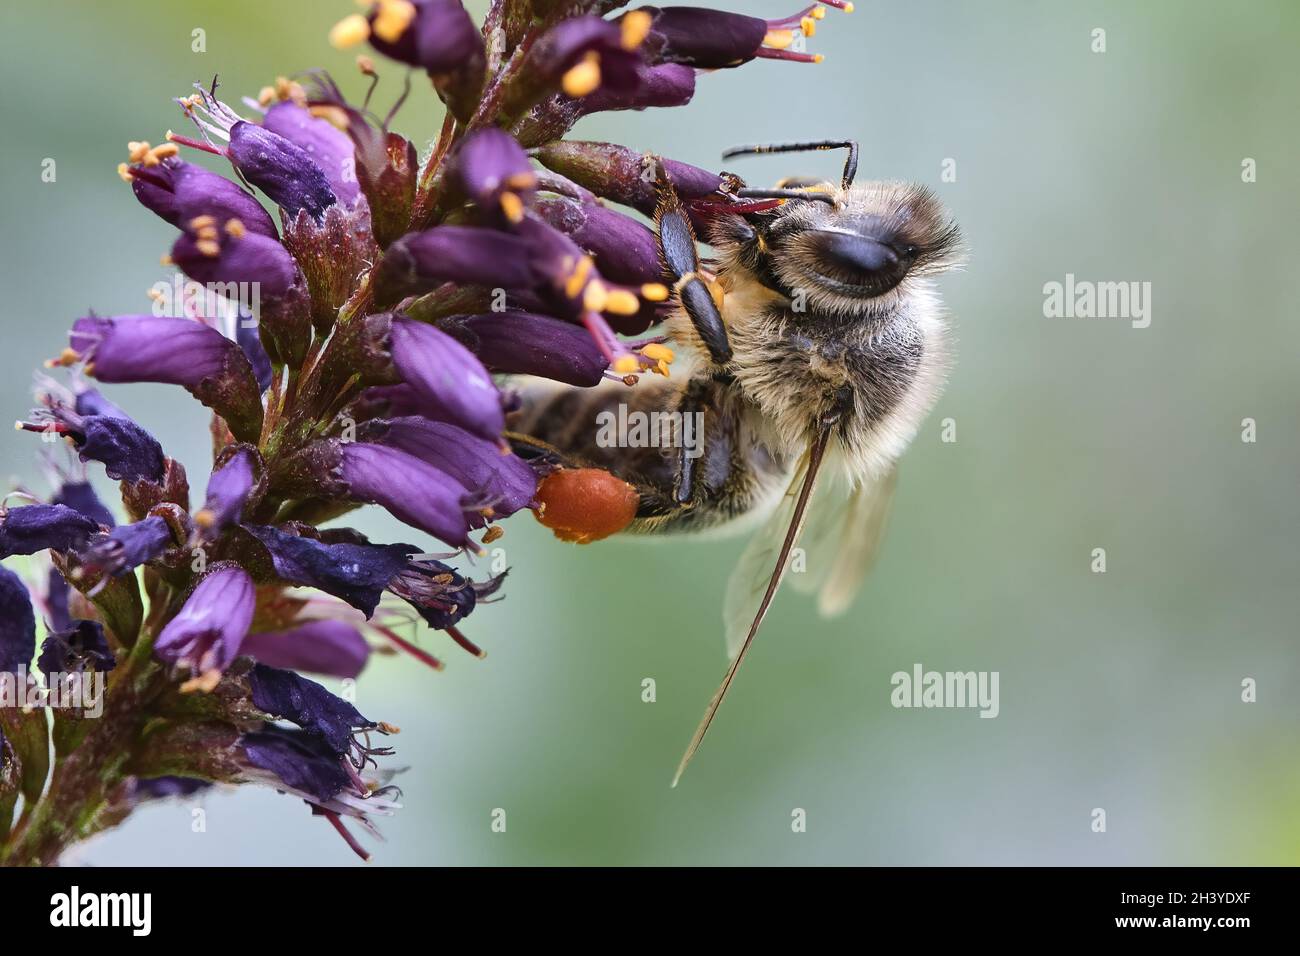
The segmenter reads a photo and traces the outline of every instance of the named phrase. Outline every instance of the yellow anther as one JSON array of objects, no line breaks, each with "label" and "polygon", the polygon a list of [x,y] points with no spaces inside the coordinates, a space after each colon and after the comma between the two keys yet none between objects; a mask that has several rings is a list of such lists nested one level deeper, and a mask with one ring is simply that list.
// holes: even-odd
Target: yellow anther
[{"label": "yellow anther", "polygon": [[813,63],[818,64],[823,62],[825,58],[823,54],[814,54]]},{"label": "yellow anther", "polygon": [[376,36],[389,43],[396,43],[407,30],[416,15],[416,6],[408,0],[379,0],[376,14],[372,28]]},{"label": "yellow anther", "polygon": [[634,315],[640,310],[640,303],[636,296],[626,289],[614,289],[609,291],[603,311],[618,315]]},{"label": "yellow anther", "polygon": [[315,117],[325,120],[341,131],[347,132],[348,126],[348,115],[341,107],[325,104],[309,106],[310,113]]},{"label": "yellow anther", "polygon": [[524,218],[524,205],[518,194],[511,192],[503,192],[499,198],[499,203],[504,214],[511,223],[520,223]]},{"label": "yellow anther", "polygon": [[816,19],[811,16],[804,16],[800,22],[800,27],[803,34],[807,37],[814,37],[816,30]]},{"label": "yellow anther", "polygon": [[504,180],[505,185],[512,190],[521,191],[532,189],[536,187],[537,181],[536,174],[531,170],[513,173]]},{"label": "yellow anther", "polygon": [[160,265],[166,266],[174,264],[174,260],[170,254],[165,254],[160,257]]},{"label": "yellow anther", "polygon": [[128,163],[119,163],[117,167],[117,173],[122,180],[127,183],[131,183],[133,179]]},{"label": "yellow anther", "polygon": [[823,20],[826,14],[826,8],[823,6],[817,6],[811,11],[809,15],[816,20]]},{"label": "yellow anther", "polygon": [[73,365],[80,360],[80,355],[76,351],[69,347],[65,347],[56,359],[51,360],[51,365],[65,367]]},{"label": "yellow anther", "polygon": [[128,145],[129,160],[133,163],[137,163],[142,162],[152,146],[146,141],[130,141]]},{"label": "yellow anther", "polygon": [[589,51],[579,63],[569,69],[563,76],[561,85],[564,93],[573,98],[580,98],[593,92],[599,87],[601,80],[601,73],[598,55],[593,51]]},{"label": "yellow anther", "polygon": [[583,293],[583,306],[586,311],[603,312],[608,302],[609,294],[605,286],[599,280],[588,283]]},{"label": "yellow anther", "polygon": [[275,99],[275,90],[270,86],[264,86],[259,92],[257,98],[258,105],[269,106]]},{"label": "yellow anther", "polygon": [[634,50],[644,41],[650,30],[652,19],[651,15],[643,10],[634,10],[624,15],[621,21],[621,44],[625,50]]},{"label": "yellow anther", "polygon": [[630,354],[624,354],[613,361],[612,369],[619,374],[628,374],[636,372],[641,368],[640,364],[636,358]]},{"label": "yellow anther", "polygon": [[574,299],[583,291],[592,270],[592,262],[589,256],[583,256],[575,264],[567,280],[565,288],[566,296],[570,299]]},{"label": "yellow anther", "polygon": [[505,533],[503,528],[499,525],[491,525],[485,532],[482,539],[482,544],[489,544],[501,538]]},{"label": "yellow anther", "polygon": [[193,217],[189,222],[189,227],[194,230],[201,230],[216,225],[216,220],[214,216],[207,214]]},{"label": "yellow anther", "polygon": [[359,14],[351,14],[335,24],[328,34],[329,43],[336,49],[343,49],[354,46],[367,40],[370,34],[370,26],[365,17]]},{"label": "yellow anther", "polygon": [[235,239],[243,239],[247,231],[245,226],[239,218],[231,218],[226,223],[224,227],[226,234]]},{"label": "yellow anther", "polygon": [[666,363],[670,363],[675,359],[675,354],[672,349],[667,346],[660,343],[650,343],[641,348],[641,353],[648,358],[655,361],[661,361]]},{"label": "yellow anther", "polygon": [[220,670],[213,668],[182,683],[179,688],[180,693],[190,693],[195,692],[210,693],[221,680],[222,674]]},{"label": "yellow anther", "polygon": [[398,726],[385,722],[380,721],[377,726],[377,729],[383,733],[388,734],[398,734],[401,732]]},{"label": "yellow anther", "polygon": [[853,3],[850,2],[845,4],[843,8],[843,12],[848,13],[853,13],[855,8]]},{"label": "yellow anther", "polygon": [[645,300],[653,302],[659,302],[666,301],[669,295],[669,291],[667,287],[661,283],[646,283],[641,286],[641,295]]},{"label": "yellow anther", "polygon": [[219,257],[221,249],[220,243],[214,239],[201,239],[195,242],[195,248],[201,255],[211,258]]},{"label": "yellow anther", "polygon": [[193,518],[194,523],[201,529],[207,529],[213,526],[216,521],[216,514],[210,509],[204,508],[194,513]]},{"label": "yellow anther", "polygon": [[159,160],[175,156],[179,154],[179,147],[174,143],[168,142],[155,147],[150,151],[151,155],[155,157]]},{"label": "yellow anther", "polygon": [[772,49],[783,50],[790,46],[794,38],[794,32],[788,29],[774,29],[767,32],[764,38],[763,45]]}]

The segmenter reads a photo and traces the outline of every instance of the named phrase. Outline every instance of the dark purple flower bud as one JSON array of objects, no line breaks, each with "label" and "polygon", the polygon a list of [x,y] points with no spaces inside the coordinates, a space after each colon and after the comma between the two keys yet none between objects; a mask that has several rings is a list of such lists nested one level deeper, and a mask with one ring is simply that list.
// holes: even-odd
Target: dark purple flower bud
[{"label": "dark purple flower bud", "polygon": [[47,628],[54,631],[65,630],[71,627],[73,621],[69,609],[70,588],[62,572],[52,566],[48,572],[45,601],[47,613]]},{"label": "dark purple flower bud", "polygon": [[597,203],[582,203],[570,199],[556,198],[538,202],[536,212],[551,225],[565,233],[594,256],[601,274],[614,282],[635,285],[660,282],[664,276],[653,231],[642,223]]},{"label": "dark purple flower bud", "polygon": [[237,344],[207,326],[188,319],[148,316],[125,316],[114,318],[82,318],[75,323],[69,337],[72,355],[87,362],[87,372],[108,383],[151,382],[182,385],[201,402],[226,419],[234,435],[241,440],[256,440],[260,434],[262,415],[260,396],[250,365]]},{"label": "dark purple flower bud", "polygon": [[63,504],[34,504],[6,511],[0,515],[0,558],[16,555],[31,555],[43,550],[70,551],[84,547],[91,537],[100,531],[99,523],[92,518]]},{"label": "dark purple flower bud", "polygon": [[479,657],[484,656],[483,652],[469,641],[456,629],[456,625],[473,611],[480,597],[487,597],[497,590],[504,578],[503,574],[482,583],[469,581],[448,566],[436,561],[420,562],[394,580],[391,590],[412,605],[424,620],[434,629],[447,631],[457,643]]},{"label": "dark purple flower bud", "polygon": [[0,673],[16,673],[20,667],[28,667],[35,652],[35,616],[27,590],[18,575],[0,565]]},{"label": "dark purple flower bud", "polygon": [[250,634],[244,643],[241,652],[270,667],[306,671],[341,678],[356,678],[364,668],[370,652],[370,645],[353,625],[334,619],[320,619],[301,622],[288,630]]},{"label": "dark purple flower bud", "polygon": [[52,422],[18,423],[22,429],[35,432],[54,432],[65,436],[74,444],[82,461],[97,461],[104,464],[107,475],[114,480],[163,482],[166,470],[165,458],[159,443],[141,427],[128,418],[111,415],[82,415],[61,406],[55,406],[49,409]]},{"label": "dark purple flower bud", "polygon": [[263,466],[260,454],[252,445],[236,444],[223,449],[209,479],[204,507],[194,515],[194,522],[204,533],[206,537],[213,538],[222,532],[225,528],[238,521],[250,499],[259,488],[263,475]]},{"label": "dark purple flower bud", "polygon": [[736,66],[753,59],[763,45],[769,29],[767,21],[751,16],[695,7],[643,7],[628,13],[624,17],[650,14],[650,33],[645,45],[657,62],[674,62],[705,69],[715,69]]},{"label": "dark purple flower bud", "polygon": [[239,172],[251,183],[259,188],[293,219],[302,210],[318,222],[328,207],[335,204],[336,196],[326,175],[307,150],[268,128],[241,120],[230,127],[228,157]]},{"label": "dark purple flower bud", "polygon": [[69,629],[49,634],[43,642],[37,665],[46,676],[64,673],[79,673],[88,670],[106,672],[115,668],[116,660],[107,642],[102,624],[96,621],[78,620]]},{"label": "dark purple flower bud", "polygon": [[272,718],[286,720],[327,743],[334,754],[341,757],[352,752],[357,745],[354,739],[354,732],[375,730],[378,724],[365,718],[353,705],[329,692],[325,687],[296,673],[259,663],[254,665],[248,676],[252,703],[259,710]]},{"label": "dark purple flower bud", "polygon": [[247,525],[243,528],[263,545],[271,557],[276,575],[288,583],[316,588],[341,599],[371,617],[390,581],[409,564],[409,555],[419,552],[414,546],[401,544],[385,545],[346,542],[328,543],[294,534],[269,526]]},{"label": "dark purple flower bud", "polygon": [[233,220],[220,230],[213,224],[195,220],[201,224],[177,239],[171,248],[170,258],[189,278],[202,283],[233,285],[238,293],[238,284],[245,283],[255,288],[259,300],[276,300],[286,295],[296,283],[299,273],[296,261],[279,241],[240,229]]},{"label": "dark purple flower bud", "polygon": [[[585,330],[573,324],[546,316],[523,312],[505,312],[453,317],[440,323],[440,327],[465,345],[492,371],[497,373],[537,375],[575,386],[592,387],[601,381],[608,362]],[[389,403],[389,414],[393,416],[408,414],[399,400]],[[388,397],[384,393],[373,397]]]},{"label": "dark purple flower bud", "polygon": [[136,523],[117,527],[106,534],[96,537],[79,555],[83,565],[90,569],[115,576],[127,573],[140,565],[159,557],[174,544],[171,527],[162,516],[151,515]]},{"label": "dark purple flower bud", "polygon": [[456,155],[455,168],[464,192],[482,209],[493,214],[500,213],[508,222],[517,223],[522,220],[525,207],[532,203],[536,191],[537,179],[526,153],[511,135],[496,127],[488,127],[470,134],[463,142]]},{"label": "dark purple flower bud", "polygon": [[360,193],[355,166],[355,149],[350,137],[325,119],[316,117],[308,110],[291,101],[281,101],[269,107],[262,122],[263,127],[289,140],[302,148],[324,174],[336,199],[342,204],[351,206]]},{"label": "dark purple flower bud", "polygon": [[514,454],[504,451],[500,444],[477,437],[453,425],[416,416],[367,422],[357,434],[360,439],[397,448],[447,473],[480,496],[476,504],[494,517],[508,516],[530,505],[536,492],[537,477],[531,468]]},{"label": "dark purple flower bud", "polygon": [[450,475],[406,453],[384,446],[354,442],[338,445],[339,465],[337,475],[347,496],[353,499],[379,504],[404,523],[424,531],[455,547],[470,547],[472,543],[468,537],[470,526],[465,509],[474,507],[474,495]]},{"label": "dark purple flower bud", "polygon": [[[657,180],[656,157],[614,144],[576,141],[558,141],[539,147],[535,155],[542,164],[605,199],[632,207],[648,216],[653,215],[657,204]],[[722,176],[694,166],[662,158],[665,174],[683,200],[718,198],[725,181]]]},{"label": "dark purple flower bud", "polygon": [[399,316],[391,319],[390,352],[394,366],[401,379],[417,393],[423,402],[422,414],[437,420],[453,423],[483,437],[497,439],[504,427],[504,415],[500,393],[480,361],[458,341],[433,326]]},{"label": "dark purple flower bud", "polygon": [[260,337],[257,324],[247,320],[242,315],[236,324],[235,340],[242,350],[252,369],[260,392],[264,393],[270,386],[274,378],[274,370],[270,358]]},{"label": "dark purple flower bud", "polygon": [[179,612],[164,627],[154,644],[154,655],[167,664],[187,667],[193,676],[203,675],[207,687],[215,685],[215,679],[237,657],[252,620],[256,602],[256,591],[251,577],[235,564],[220,563],[213,566],[192,591]]},{"label": "dark purple flower bud", "polygon": [[98,525],[109,528],[114,527],[116,522],[112,513],[100,500],[89,482],[81,481],[77,482],[64,482],[55,496],[51,499],[51,503],[66,505],[95,521]]},{"label": "dark purple flower bud", "polygon": [[535,275],[529,260],[529,245],[521,237],[491,229],[468,226],[440,226],[404,236],[388,248],[377,269],[376,284],[379,302],[392,302],[404,295],[428,292],[447,282],[484,286],[490,288],[527,288],[535,282]]},{"label": "dark purple flower bud", "polygon": [[484,55],[482,36],[459,0],[378,0],[364,17],[356,14],[339,23],[331,33],[331,42],[337,47],[346,47],[366,39],[377,52],[406,65],[422,68],[434,75],[448,74],[463,69]]},{"label": "dark purple flower bud", "polygon": [[210,216],[221,228],[231,219],[238,219],[248,231],[274,239],[278,236],[276,227],[270,216],[254,196],[230,180],[203,167],[172,157],[154,166],[134,165],[121,167],[123,178],[130,181],[135,195],[142,204],[166,221],[179,228],[187,228],[194,219]]},{"label": "dark purple flower bud", "polygon": [[347,788],[354,785],[342,762],[321,737],[301,731],[268,725],[264,730],[243,735],[240,744],[245,760],[250,767],[271,775],[275,781],[296,793],[321,804],[327,804]]}]

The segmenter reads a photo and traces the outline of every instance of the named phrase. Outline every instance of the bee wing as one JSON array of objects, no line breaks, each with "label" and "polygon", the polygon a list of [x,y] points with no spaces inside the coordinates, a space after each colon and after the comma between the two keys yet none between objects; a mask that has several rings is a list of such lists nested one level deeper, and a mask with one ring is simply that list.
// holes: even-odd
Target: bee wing
[{"label": "bee wing", "polygon": [[830,429],[823,429],[813,441],[778,508],[751,540],[729,582],[724,605],[729,651],[732,645],[733,633],[739,635],[728,671],[711,700],[678,767],[672,782],[674,788],[699,747],[762,623],[785,573],[793,547],[800,534],[830,435]]},{"label": "bee wing", "polygon": [[[884,476],[861,484],[851,494],[846,508],[838,513],[832,528],[835,536],[821,542],[809,539],[806,552],[810,572],[816,561],[820,563],[821,581],[817,608],[824,617],[838,616],[846,611],[859,591],[866,576],[875,563],[891,509],[897,480],[896,464]],[[834,503],[819,501],[816,506],[821,509]]]}]

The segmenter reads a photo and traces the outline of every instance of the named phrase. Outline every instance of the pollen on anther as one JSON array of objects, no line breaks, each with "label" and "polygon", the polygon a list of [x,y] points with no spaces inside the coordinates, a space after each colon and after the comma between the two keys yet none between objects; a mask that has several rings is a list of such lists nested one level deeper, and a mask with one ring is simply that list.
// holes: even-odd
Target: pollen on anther
[{"label": "pollen on anther", "polygon": [[342,49],[359,44],[367,40],[370,34],[370,26],[365,17],[360,14],[352,14],[339,21],[330,31],[328,37],[330,44],[337,49]]},{"label": "pollen on anther", "polygon": [[647,283],[642,285],[641,290],[641,295],[645,300],[653,302],[661,302],[667,300],[670,291],[661,283]]},{"label": "pollen on anther", "polygon": [[606,311],[618,315],[634,315],[640,310],[640,304],[635,295],[625,289],[613,289],[608,292],[607,300],[602,311]]},{"label": "pollen on anther", "polygon": [[561,85],[564,93],[573,98],[581,98],[593,92],[599,87],[601,80],[601,73],[598,55],[593,51],[589,51],[580,62],[572,67],[563,75]]},{"label": "pollen on anther", "polygon": [[651,14],[643,10],[634,10],[624,15],[621,20],[621,36],[620,41],[623,48],[630,51],[636,49],[645,39],[649,33],[652,22]]},{"label": "pollen on anther", "polygon": [[376,36],[387,43],[396,43],[406,31],[416,16],[416,6],[408,0],[379,0],[378,7],[372,29]]},{"label": "pollen on anther", "polygon": [[226,222],[224,228],[225,232],[231,237],[237,239],[242,239],[246,234],[246,228],[241,220],[237,218],[232,218]]}]

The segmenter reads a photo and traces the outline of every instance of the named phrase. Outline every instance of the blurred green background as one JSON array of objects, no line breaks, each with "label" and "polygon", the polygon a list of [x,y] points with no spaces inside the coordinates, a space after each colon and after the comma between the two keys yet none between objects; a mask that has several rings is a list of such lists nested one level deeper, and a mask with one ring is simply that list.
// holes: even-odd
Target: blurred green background
[{"label": "blurred green background", "polygon": [[[491,651],[480,663],[433,635],[423,643],[450,663],[439,675],[406,658],[377,657],[358,683],[364,713],[396,724],[406,809],[382,824],[378,864],[1285,864],[1300,861],[1298,588],[1296,240],[1300,8],[1291,2],[863,3],[851,17],[830,10],[811,46],[827,56],[817,68],[765,61],[703,77],[687,109],[589,118],[576,132],[716,168],[721,149],[739,142],[853,136],[863,143],[863,176],[930,182],[962,222],[972,254],[966,271],[940,281],[956,325],[957,361],[947,390],[908,455],[882,562],[846,619],[819,621],[808,599],[784,593],[709,740],[678,791],[667,788],[672,769],[722,671],[720,592],[742,541],[610,541],[582,549],[558,543],[525,515],[507,524],[508,600],[473,615],[465,629]],[[28,408],[31,368],[61,348],[66,325],[87,311],[142,312],[174,231],[139,207],[114,172],[132,138],[155,141],[181,120],[169,98],[220,72],[227,99],[254,93],[278,73],[325,66],[359,92],[351,55],[326,46],[328,26],[354,8],[348,0],[229,0],[183,4],[48,2],[4,5],[0,92],[6,133],[0,164],[4,214],[3,404],[15,418]],[[349,864],[354,857],[301,803],[258,788],[208,795],[206,833],[192,833],[188,804],[155,805],[74,857],[95,864]],[[969,710],[893,710],[889,676],[918,662],[933,670],[999,670],[1002,714],[990,721]],[[1065,278],[1153,283],[1153,324],[1043,317],[1043,284]],[[173,388],[110,389],[203,484],[206,415]],[[752,182],[837,168],[831,156],[734,161]],[[425,144],[441,116],[436,98],[420,84],[395,126]],[[14,480],[39,485],[33,437],[6,432],[0,452]],[[777,17],[798,1],[722,2],[728,8]],[[398,534],[384,515],[367,514],[364,529],[381,538]],[[388,67],[378,103],[395,96],[401,73]],[[1245,677],[1258,680],[1258,703],[1240,702]],[[1258,182],[1242,183],[1243,158],[1257,160]],[[1107,573],[1089,570],[1096,547],[1107,549]],[[642,679],[657,681],[657,702],[641,702]],[[1090,830],[1095,807],[1107,810],[1107,833]],[[1246,417],[1258,421],[1257,443],[1239,438]],[[807,833],[791,832],[793,809],[807,811]],[[955,419],[957,442],[940,441],[942,419]],[[1092,53],[1092,30],[1105,28],[1107,52]],[[506,833],[491,831],[493,808],[507,811]],[[41,182],[44,158],[56,159],[57,182]],[[206,30],[206,53],[191,52],[193,29]],[[956,160],[956,182],[939,181],[947,158]]]}]

